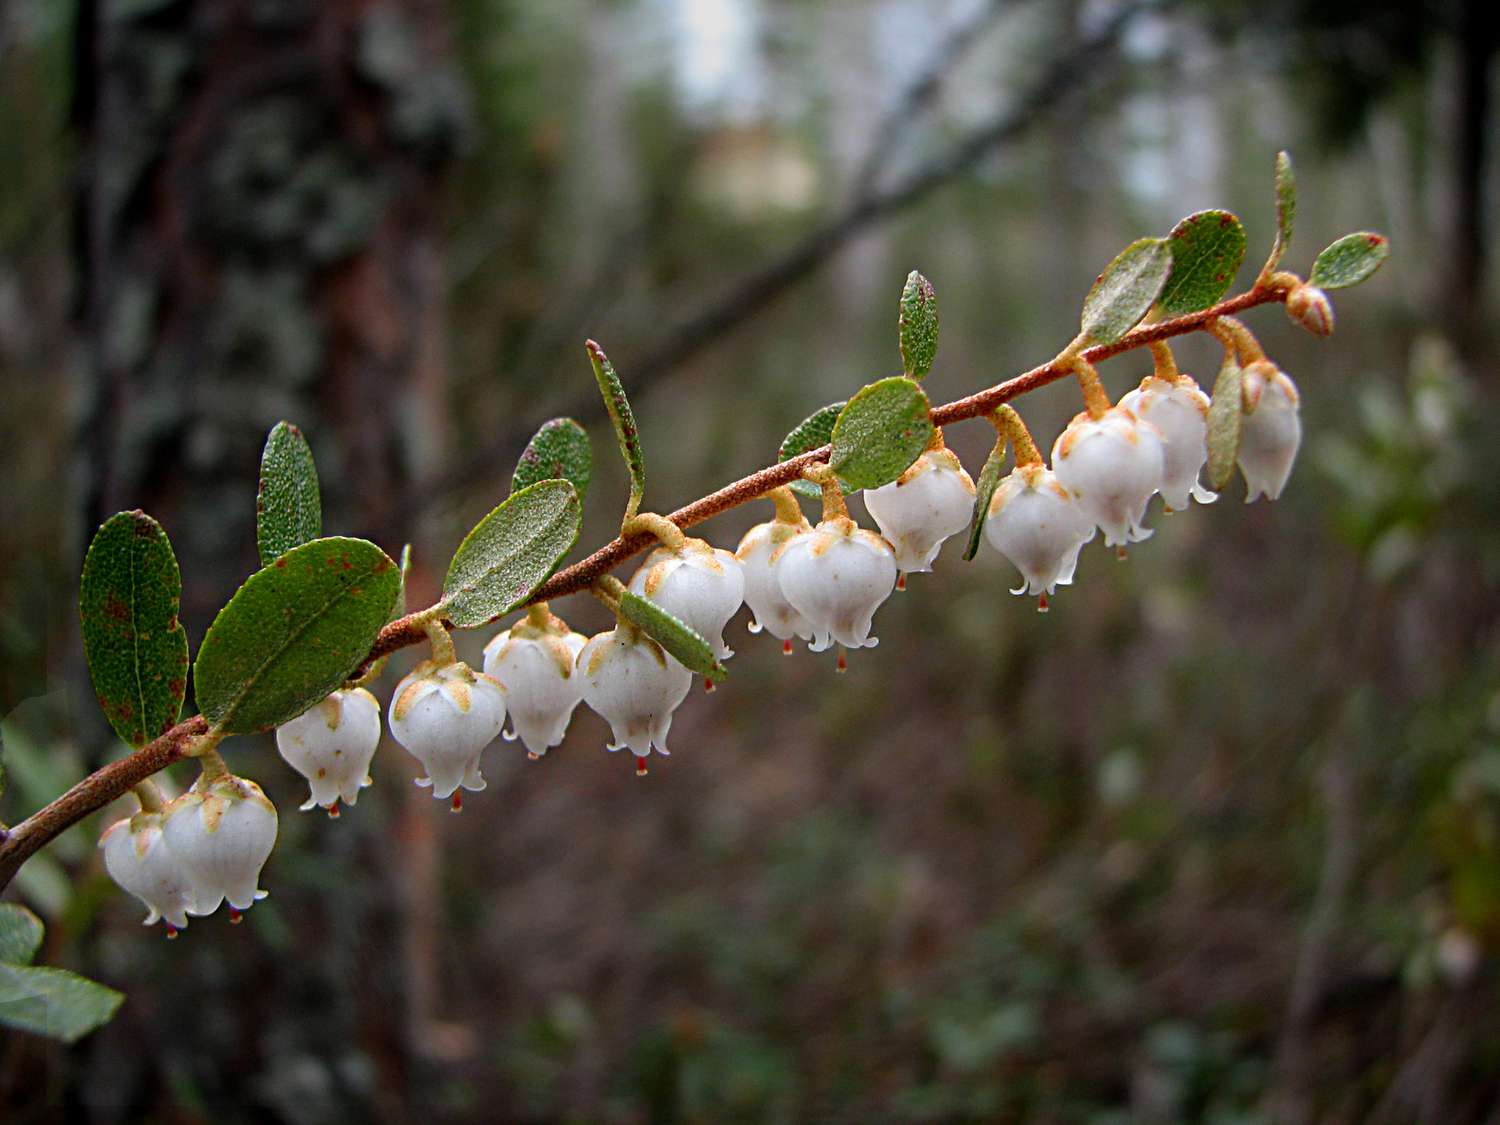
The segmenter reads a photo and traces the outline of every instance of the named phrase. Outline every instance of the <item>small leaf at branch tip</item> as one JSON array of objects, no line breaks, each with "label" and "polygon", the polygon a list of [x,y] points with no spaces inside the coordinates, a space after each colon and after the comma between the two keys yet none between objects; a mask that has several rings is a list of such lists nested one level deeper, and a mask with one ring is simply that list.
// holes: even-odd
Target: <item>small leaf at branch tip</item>
[{"label": "small leaf at branch tip", "polygon": [[1105,344],[1116,342],[1141,321],[1159,297],[1172,269],[1172,252],[1167,239],[1143,238],[1132,243],[1119,253],[1099,275],[1085,299],[1081,319],[1081,330],[1090,342]]},{"label": "small leaf at branch tip", "polygon": [[619,595],[619,612],[640,629],[687,669],[716,683],[722,683],[727,677],[727,672],[704,637],[678,618],[651,601],[626,589]]},{"label": "small leaf at branch tip", "polygon": [[1170,274],[1158,300],[1158,306],[1166,316],[1178,316],[1207,308],[1223,297],[1230,287],[1246,253],[1247,239],[1243,225],[1236,216],[1224,210],[1205,210],[1186,217],[1175,226],[1168,237],[1172,258]]},{"label": "small leaf at branch tip", "polygon": [[300,428],[281,420],[270,430],[262,455],[257,503],[257,545],[262,565],[269,565],[288,550],[319,537],[322,529],[319,481],[310,447]]},{"label": "small leaf at branch tip", "polygon": [[623,385],[611,363],[599,345],[591,339],[585,344],[606,409],[616,435],[619,447],[630,477],[631,496],[637,503],[644,492],[645,484],[644,456],[636,421]]},{"label": "small leaf at branch tip", "polygon": [[[835,423],[848,402],[840,401],[823,407],[794,427],[783,440],[778,452],[778,462],[782,462],[830,443]],[[817,486],[802,480],[791,482],[790,487],[799,494],[814,499],[820,498],[821,492]],[[840,482],[845,493],[854,491],[847,483]]]},{"label": "small leaf at branch tip", "polygon": [[573,419],[564,417],[553,419],[543,424],[532,438],[519,459],[513,474],[511,489],[512,494],[545,479],[565,479],[572,483],[581,502],[586,495],[592,472],[592,454],[588,435],[581,425]]},{"label": "small leaf at branch tip", "polygon": [[478,626],[524,603],[553,572],[576,542],[581,524],[581,506],[574,485],[565,479],[542,480],[514,494],[484,517],[465,538],[453,556],[443,588],[444,617],[457,628]]},{"label": "small leaf at branch tip", "polygon": [[1289,153],[1283,150],[1277,153],[1275,165],[1275,194],[1277,218],[1277,232],[1274,246],[1267,270],[1275,270],[1291,241],[1294,225],[1296,205],[1296,189],[1294,171]]},{"label": "small leaf at branch tip", "polygon": [[1349,287],[1365,280],[1383,264],[1390,252],[1389,241],[1382,235],[1372,232],[1354,232],[1335,241],[1318,254],[1307,283],[1325,290]]},{"label": "small leaf at branch tip", "polygon": [[1221,490],[1227,485],[1233,473],[1238,453],[1243,417],[1242,389],[1243,385],[1242,368],[1231,358],[1226,356],[1215,383],[1207,418],[1207,444],[1208,456],[1206,470],[1210,489]]},{"label": "small leaf at branch tip", "polygon": [[412,563],[412,546],[409,542],[403,545],[399,560],[399,583],[397,599],[391,613],[390,620],[394,620],[405,615],[407,611],[408,591],[408,585]]},{"label": "small leaf at branch tip", "polygon": [[935,356],[938,340],[939,320],[935,292],[929,280],[913,269],[906,280],[900,302],[899,329],[899,344],[906,376],[920,381],[930,372]]},{"label": "small leaf at branch tip", "polygon": [[1001,481],[1005,450],[1005,443],[997,440],[976,481],[974,506],[971,518],[967,545],[962,557],[966,561],[972,561],[976,556],[992,498]]},{"label": "small leaf at branch tip", "polygon": [[854,395],[838,416],[831,437],[830,465],[840,479],[859,489],[875,489],[896,480],[926,449],[934,433],[927,396],[916,382],[903,376],[893,376],[867,385]]}]

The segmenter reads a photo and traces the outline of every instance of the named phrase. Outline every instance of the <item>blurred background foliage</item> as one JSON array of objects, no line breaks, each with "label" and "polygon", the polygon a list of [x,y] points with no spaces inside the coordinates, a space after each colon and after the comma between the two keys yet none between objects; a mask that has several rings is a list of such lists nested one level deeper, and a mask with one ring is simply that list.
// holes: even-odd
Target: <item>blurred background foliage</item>
[{"label": "blurred background foliage", "polygon": [[[294,812],[302,787],[262,738],[229,751],[282,808],[282,841],[264,876],[273,893],[235,930],[215,916],[168,945],[107,882],[92,846],[108,812],[32,859],[10,892],[48,920],[43,962],[80,970],[130,994],[114,1023],[70,1049],[10,1032],[0,1042],[0,1102],[5,1120],[914,1121],[1492,1121],[1500,1111],[1500,679],[1500,448],[1487,434],[1500,382],[1487,237],[1496,219],[1493,4],[1062,0],[9,0],[0,12],[0,725],[11,823],[120,750],[90,700],[73,607],[84,544],[111,511],[144,506],[169,528],[183,565],[190,638],[254,566],[254,473],[265,430],[282,416],[301,424],[320,459],[329,530],[416,545],[415,596],[432,595],[461,532],[501,496],[526,435],[554,413],[577,411],[604,441],[581,340],[603,340],[635,398],[652,472],[648,503],[666,510],[767,461],[796,420],[896,366],[895,297],[913,265],[936,283],[945,325],[930,393],[949,399],[1045,359],[1073,334],[1078,300],[1116,248],[1201,206],[1236,209],[1262,249],[1271,241],[1271,155],[1292,149],[1302,189],[1292,269],[1347,229],[1386,230],[1396,251],[1377,280],[1341,297],[1336,339],[1313,341],[1270,309],[1251,322],[1302,389],[1308,442],[1285,499],[1168,516],[1124,565],[1095,544],[1047,617],[1004,592],[1013,580],[992,554],[964,567],[954,547],[879,614],[880,648],[857,654],[848,676],[730,628],[733,680],[678,713],[673,756],[638,784],[582,708],[567,743],[536,765],[505,744],[488,752],[489,790],[455,819],[410,784],[413,763],[387,743],[363,801],[336,823]],[[584,542],[609,537],[625,492],[620,467],[601,455]],[[1077,407],[1061,384],[1021,404],[1045,441]],[[704,529],[724,546],[766,513],[741,509]],[[966,424],[948,442],[977,471],[987,432]],[[576,599],[556,607],[584,631],[604,625],[601,609]],[[1104,367],[1117,395],[1145,372],[1139,356]],[[1208,379],[1217,348],[1194,340],[1179,358]]]}]

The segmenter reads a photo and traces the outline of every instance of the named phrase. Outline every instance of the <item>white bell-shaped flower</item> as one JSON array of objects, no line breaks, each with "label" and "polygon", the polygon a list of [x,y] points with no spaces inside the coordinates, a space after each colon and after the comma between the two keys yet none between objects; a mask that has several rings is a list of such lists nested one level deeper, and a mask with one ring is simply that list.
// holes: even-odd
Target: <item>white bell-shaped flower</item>
[{"label": "white bell-shaped flower", "polygon": [[780,549],[797,537],[811,533],[811,525],[804,520],[799,524],[778,519],[754,526],[745,533],[736,552],[744,574],[746,603],[753,614],[749,629],[753,633],[764,630],[784,642],[784,651],[791,652],[791,638],[812,639],[812,627],[787,599],[782,591],[779,578]]},{"label": "white bell-shaped flower", "polygon": [[426,659],[395,687],[387,719],[392,735],[424,766],[428,775],[415,781],[419,786],[430,786],[436,799],[452,798],[455,811],[461,807],[460,787],[477,792],[487,787],[480,771],[480,754],[500,733],[506,714],[505,695],[498,681],[483,672],[476,672],[461,660],[440,665]]},{"label": "white bell-shaped flower", "polygon": [[484,671],[501,684],[513,730],[506,734],[507,739],[520,738],[533,760],[563,740],[572,714],[583,696],[582,681],[575,669],[577,655],[586,643],[586,637],[570,630],[561,619],[548,613],[536,614],[495,636],[484,648]]},{"label": "white bell-shaped flower", "polygon": [[893,545],[898,570],[907,573],[928,572],[944,541],[968,526],[973,512],[975,485],[955,455],[946,449],[931,449],[924,452],[896,481],[863,493],[865,505],[886,540]]},{"label": "white bell-shaped flower", "polygon": [[702,539],[686,538],[680,548],[659,547],[651,552],[627,584],[631,592],[647,598],[678,618],[705,638],[720,660],[730,657],[733,651],[723,641],[723,629],[744,602],[745,581],[741,565],[735,555],[726,550],[713,547]]},{"label": "white bell-shaped flower", "polygon": [[1190,499],[1206,504],[1217,500],[1217,494],[1199,484],[1199,474],[1207,459],[1207,413],[1210,400],[1194,380],[1184,375],[1173,381],[1152,375],[1143,380],[1140,386],[1121,398],[1119,405],[1156,428],[1162,439],[1164,451],[1164,472],[1160,490],[1168,511],[1181,511],[1188,507]]},{"label": "white bell-shaped flower", "polygon": [[1046,597],[1055,593],[1056,586],[1071,584],[1082,547],[1096,536],[1096,524],[1045,464],[1019,465],[1000,482],[990,502],[984,533],[990,544],[1016,566],[1024,580],[1012,593]]},{"label": "white bell-shaped flower", "polygon": [[1243,393],[1246,412],[1243,418],[1237,460],[1247,484],[1246,504],[1263,495],[1272,500],[1279,498],[1289,477],[1301,441],[1302,431],[1299,413],[1299,394],[1292,380],[1269,361],[1262,360],[1246,365],[1243,374]]},{"label": "white bell-shaped flower", "polygon": [[845,515],[822,520],[811,532],[793,539],[781,548],[775,563],[784,596],[812,627],[813,638],[810,649],[821,652],[836,643],[852,649],[876,646],[878,639],[869,635],[874,613],[893,591],[898,572],[893,548],[882,537],[860,528]]},{"label": "white bell-shaped flower", "polygon": [[645,773],[645,759],[653,749],[664,755],[669,754],[666,743],[674,711],[691,691],[692,674],[633,626],[622,625],[592,637],[579,652],[576,667],[581,678],[584,701],[610,723],[613,741],[606,748],[613,752],[627,746],[636,757],[637,773]]},{"label": "white bell-shaped flower", "polygon": [[371,693],[362,688],[335,691],[300,716],[277,728],[276,741],[279,753],[289,765],[309,781],[310,797],[299,807],[304,812],[320,806],[337,817],[339,799],[353,807],[361,788],[370,784],[369,769],[381,737],[380,704]]},{"label": "white bell-shaped flower", "polygon": [[1120,546],[1146,539],[1153,533],[1141,525],[1148,502],[1163,483],[1165,460],[1162,438],[1155,427],[1138,419],[1135,414],[1117,405],[1109,409],[1097,420],[1084,413],[1077,415],[1053,444],[1052,464],[1057,480],[1069,490],[1104,533],[1106,546]]},{"label": "white bell-shaped flower", "polygon": [[117,821],[104,831],[99,843],[106,870],[116,884],[146,905],[149,913],[143,922],[148,925],[164,919],[170,937],[188,924],[187,912],[196,912],[192,883],[181,864],[164,841],[161,813],[142,811],[133,816]]},{"label": "white bell-shaped flower", "polygon": [[195,902],[188,912],[201,915],[213,913],[225,899],[232,909],[232,920],[268,893],[257,886],[261,870],[277,839],[278,819],[275,808],[256,783],[229,773],[213,777],[201,776],[189,790],[169,803],[161,814],[164,841],[190,881]]}]

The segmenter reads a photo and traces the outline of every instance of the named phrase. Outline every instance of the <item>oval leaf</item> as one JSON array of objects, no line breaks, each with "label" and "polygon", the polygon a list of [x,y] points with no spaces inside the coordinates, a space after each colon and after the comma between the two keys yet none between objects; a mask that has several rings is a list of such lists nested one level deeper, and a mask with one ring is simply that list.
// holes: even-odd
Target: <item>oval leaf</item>
[{"label": "oval leaf", "polygon": [[1190,215],[1175,226],[1168,237],[1171,254],[1171,271],[1157,303],[1166,316],[1177,316],[1207,308],[1222,298],[1229,288],[1245,256],[1247,244],[1246,233],[1239,219],[1227,211],[1207,210]]},{"label": "oval leaf", "polygon": [[588,435],[581,425],[570,418],[555,418],[543,424],[533,437],[518,461],[513,477],[511,491],[516,492],[542,480],[563,479],[572,483],[581,503],[585,496],[591,479],[592,457]]},{"label": "oval leaf", "polygon": [[457,627],[479,626],[521,605],[549,577],[574,544],[579,533],[581,517],[579,498],[572,484],[565,480],[544,480],[515,493],[481,520],[461,543],[452,560],[444,585],[443,616]]},{"label": "oval leaf", "polygon": [[[848,402],[838,401],[822,408],[801,422],[783,439],[778,454],[778,462],[783,462],[793,457],[830,444],[835,423]],[[821,490],[810,482],[800,479],[789,486],[801,495],[815,499],[821,498]],[[845,483],[842,488],[847,493],[853,490]]]},{"label": "oval leaf", "polygon": [[933,364],[938,340],[939,319],[935,292],[929,280],[914,269],[906,279],[900,302],[899,333],[900,350],[906,375],[915,380],[920,380],[928,374]]},{"label": "oval leaf", "polygon": [[690,671],[720,683],[727,677],[727,671],[715,656],[706,639],[682,621],[650,600],[627,590],[620,595],[620,612]]},{"label": "oval leaf", "polygon": [[250,577],[221,610],[204,637],[194,671],[195,698],[206,719],[229,734],[253,733],[291,720],[339,686],[367,654],[399,595],[400,577],[395,563],[379,548],[363,539],[322,538],[293,549]]},{"label": "oval leaf", "polygon": [[1389,255],[1389,242],[1384,236],[1371,232],[1355,232],[1340,238],[1320,252],[1314,263],[1309,283],[1322,289],[1335,289],[1347,287],[1360,283],[1376,271]]},{"label": "oval leaf", "polygon": [[589,339],[586,347],[606,409],[616,434],[620,450],[630,476],[631,512],[637,509],[645,487],[645,471],[643,450],[633,412],[623,386],[613,366],[597,343]]},{"label": "oval leaf", "polygon": [[0,1024],[71,1043],[109,1021],[125,998],[123,994],[69,971],[51,968],[0,964]]},{"label": "oval leaf", "polygon": [[1159,238],[1143,238],[1131,244],[1119,253],[1098,277],[1084,301],[1081,324],[1083,334],[1095,343],[1111,343],[1122,337],[1144,317],[1161,293],[1172,268],[1172,254],[1167,241]]},{"label": "oval leaf", "polygon": [[263,451],[257,500],[257,544],[262,565],[267,566],[287,551],[320,537],[322,529],[319,482],[310,447],[300,429],[283,420],[271,430]]},{"label": "oval leaf", "polygon": [[1005,449],[1005,441],[997,441],[987,459],[976,482],[976,493],[967,546],[962,557],[966,561],[972,561],[977,553],[983,527],[986,521],[991,500],[1001,480]]},{"label": "oval leaf", "polygon": [[43,922],[29,909],[16,903],[0,903],[0,963],[23,965],[30,964],[40,946],[44,933]]},{"label": "oval leaf", "polygon": [[1293,231],[1296,206],[1296,184],[1291,160],[1288,152],[1282,151],[1277,154],[1275,165],[1275,193],[1277,220],[1277,233],[1267,270],[1273,270],[1279,263],[1290,243]]},{"label": "oval leaf", "polygon": [[123,741],[138,749],[177,723],[185,695],[189,659],[187,637],[178,619],[181,584],[177,561],[165,532],[152,518],[137,510],[113,515],[95,534],[86,557],[80,585],[80,613],[82,640],[95,693],[112,727]]},{"label": "oval leaf", "polygon": [[1242,421],[1242,369],[1232,358],[1226,357],[1215,382],[1207,418],[1207,446],[1208,450],[1207,471],[1210,489],[1224,489],[1233,474],[1240,440]]},{"label": "oval leaf", "polygon": [[839,477],[855,488],[872,489],[896,480],[928,446],[934,430],[930,417],[928,398],[917,383],[908,378],[895,376],[867,385],[854,396],[839,414],[832,433],[830,464]]}]

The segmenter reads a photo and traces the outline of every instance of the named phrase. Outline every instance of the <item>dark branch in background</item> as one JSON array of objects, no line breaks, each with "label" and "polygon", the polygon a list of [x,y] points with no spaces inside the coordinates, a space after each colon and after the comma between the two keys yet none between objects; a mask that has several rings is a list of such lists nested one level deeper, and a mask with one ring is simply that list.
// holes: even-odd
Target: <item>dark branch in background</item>
[{"label": "dark branch in background", "polygon": [[[1006,110],[969,132],[946,153],[918,167],[885,188],[859,196],[776,259],[755,270],[671,329],[661,343],[628,365],[628,382],[634,395],[764,308],[791,286],[805,278],[866,228],[917,202],[973,168],[1000,147],[1022,138],[1055,104],[1099,84],[1117,57],[1115,50],[1127,25],[1150,5],[1143,1],[1125,5],[1095,34],[1052,61],[1038,79]],[[509,429],[458,463],[415,488],[394,513],[396,521],[404,521],[437,498],[501,471],[530,437],[536,419],[523,428]],[[596,394],[581,395],[551,412],[570,414],[586,422],[595,419],[601,410]]]}]

